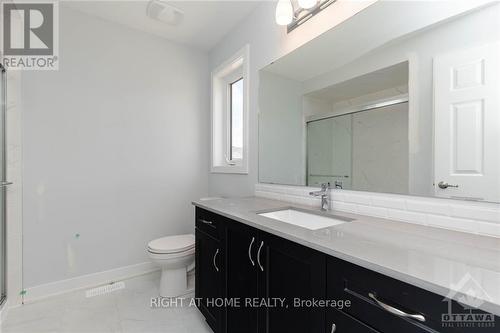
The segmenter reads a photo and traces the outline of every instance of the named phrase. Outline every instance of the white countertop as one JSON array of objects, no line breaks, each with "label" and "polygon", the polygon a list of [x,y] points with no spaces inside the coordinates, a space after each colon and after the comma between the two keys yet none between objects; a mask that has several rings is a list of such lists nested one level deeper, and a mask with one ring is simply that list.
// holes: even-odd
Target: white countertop
[{"label": "white countertop", "polygon": [[[311,208],[284,202],[254,197],[245,198],[201,200],[193,201],[194,205],[211,211],[248,225],[347,261],[408,283],[437,294],[471,305],[500,316],[500,238],[482,236],[384,219],[334,211],[327,212],[331,214],[355,219],[354,221],[318,230],[310,230],[258,215],[259,211],[287,207]],[[466,299],[465,295],[474,296]],[[444,302],[442,309],[446,310]]]}]

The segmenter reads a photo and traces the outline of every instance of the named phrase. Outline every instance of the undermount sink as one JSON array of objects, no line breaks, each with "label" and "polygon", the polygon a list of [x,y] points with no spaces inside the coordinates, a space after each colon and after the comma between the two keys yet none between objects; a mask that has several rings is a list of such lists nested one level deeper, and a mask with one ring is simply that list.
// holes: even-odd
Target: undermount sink
[{"label": "undermount sink", "polygon": [[290,224],[313,230],[315,230],[333,226],[352,221],[353,219],[338,216],[330,215],[320,212],[315,212],[294,208],[281,208],[283,209],[258,213],[258,215],[266,217]]}]

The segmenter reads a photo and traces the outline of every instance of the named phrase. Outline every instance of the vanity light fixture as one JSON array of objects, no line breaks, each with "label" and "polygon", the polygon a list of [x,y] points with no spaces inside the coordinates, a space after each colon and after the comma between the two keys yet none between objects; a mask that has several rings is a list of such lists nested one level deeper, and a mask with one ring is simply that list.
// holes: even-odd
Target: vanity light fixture
[{"label": "vanity light fixture", "polygon": [[319,1],[315,0],[298,0],[298,4],[301,8],[305,9],[309,9],[314,7],[317,3]]},{"label": "vanity light fixture", "polygon": [[338,0],[279,0],[276,7],[276,23],[279,25],[287,25],[287,32],[289,33],[296,28],[317,14],[330,5]]},{"label": "vanity light fixture", "polygon": [[290,0],[279,0],[276,7],[276,23],[279,25],[288,25],[292,23],[294,14],[293,8],[292,4]]}]

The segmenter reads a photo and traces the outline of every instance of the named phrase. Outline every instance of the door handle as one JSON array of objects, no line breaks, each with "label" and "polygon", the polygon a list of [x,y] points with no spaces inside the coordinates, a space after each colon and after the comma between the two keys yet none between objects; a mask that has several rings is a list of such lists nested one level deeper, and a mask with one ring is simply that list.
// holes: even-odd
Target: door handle
[{"label": "door handle", "polygon": [[8,187],[8,186],[13,184],[13,182],[3,181],[4,182],[0,182],[0,188]]},{"label": "door handle", "polygon": [[335,333],[336,331],[336,324],[334,323],[332,323],[331,329],[331,333]]},{"label": "door handle", "polygon": [[253,267],[254,265],[255,267],[255,262],[253,260],[251,256],[251,251],[253,244],[255,240],[255,236],[254,238],[253,236],[248,249],[248,254],[250,261]]},{"label": "door handle", "polygon": [[212,221],[201,219],[198,220],[203,223],[208,225],[212,225],[213,223]]},{"label": "door handle", "polygon": [[262,265],[261,266],[260,258],[261,250],[263,246],[264,242],[262,240],[258,250],[257,255],[257,261],[259,266],[262,272],[263,270],[264,272],[264,269]]},{"label": "door handle", "polygon": [[446,182],[442,181],[438,183],[438,187],[442,189],[447,189],[449,187],[457,188],[460,186],[458,185],[451,185]]},{"label": "door handle", "polygon": [[213,257],[213,264],[217,272],[219,272],[219,269],[216,263],[216,259],[218,255],[219,251],[219,249],[217,249]]},{"label": "door handle", "polygon": [[372,293],[368,293],[369,297],[378,304],[381,308],[390,313],[400,317],[409,318],[417,320],[421,322],[425,322],[426,320],[424,316],[419,314],[409,314],[403,311],[384,303],[377,299],[375,295]]}]

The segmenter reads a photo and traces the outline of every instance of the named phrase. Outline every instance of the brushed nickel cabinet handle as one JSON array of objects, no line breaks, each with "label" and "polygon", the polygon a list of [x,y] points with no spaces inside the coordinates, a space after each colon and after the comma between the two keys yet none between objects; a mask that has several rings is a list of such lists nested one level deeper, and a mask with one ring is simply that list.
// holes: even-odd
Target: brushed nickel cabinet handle
[{"label": "brushed nickel cabinet handle", "polygon": [[262,240],[258,250],[257,255],[257,261],[259,266],[262,272],[263,270],[264,272],[264,269],[262,265],[261,266],[260,258],[261,250],[263,246],[264,242]]},{"label": "brushed nickel cabinet handle", "polygon": [[251,251],[253,244],[255,240],[255,236],[254,238],[253,236],[248,249],[248,254],[250,261],[253,267],[254,265],[255,267],[255,262],[253,260],[251,256]]},{"label": "brushed nickel cabinet handle", "polygon": [[199,221],[205,224],[212,225],[213,225],[213,222],[208,220],[200,219],[199,220]]},{"label": "brushed nickel cabinet handle", "polygon": [[336,331],[336,325],[337,324],[333,323],[332,322],[331,333],[335,333]]},{"label": "brushed nickel cabinet handle", "polygon": [[219,251],[219,249],[217,249],[213,257],[213,264],[217,272],[219,272],[219,269],[216,263],[216,259],[218,255]]},{"label": "brushed nickel cabinet handle", "polygon": [[426,320],[424,316],[419,314],[409,314],[403,311],[384,303],[377,299],[375,295],[373,293],[369,293],[369,297],[374,301],[383,309],[388,312],[397,316],[405,318],[409,318],[417,320],[421,322],[425,322]]}]

